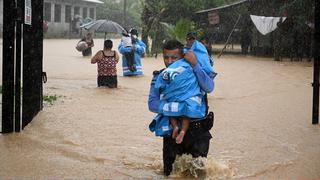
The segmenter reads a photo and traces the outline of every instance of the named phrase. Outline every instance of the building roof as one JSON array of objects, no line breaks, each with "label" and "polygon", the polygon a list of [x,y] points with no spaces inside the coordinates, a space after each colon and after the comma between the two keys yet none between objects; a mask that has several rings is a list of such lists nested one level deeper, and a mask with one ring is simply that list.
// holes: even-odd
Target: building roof
[{"label": "building roof", "polygon": [[99,4],[103,4],[103,2],[98,0],[81,0],[83,1],[95,3]]},{"label": "building roof", "polygon": [[212,11],[217,10],[218,10],[230,7],[241,4],[250,0],[240,0],[240,1],[230,4],[217,7],[203,10],[198,11],[195,13],[203,13]]}]

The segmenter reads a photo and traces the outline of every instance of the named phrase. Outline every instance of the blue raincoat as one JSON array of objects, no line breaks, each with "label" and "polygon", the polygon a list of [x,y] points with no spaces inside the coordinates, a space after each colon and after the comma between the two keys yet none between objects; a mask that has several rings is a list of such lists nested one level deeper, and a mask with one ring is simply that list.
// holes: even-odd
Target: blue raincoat
[{"label": "blue raincoat", "polygon": [[155,135],[158,136],[162,136],[162,137],[166,136],[170,136],[172,132],[173,129],[169,121],[169,117],[167,116],[163,116],[159,114],[158,114],[149,125],[149,129],[151,132],[155,132]]},{"label": "blue raincoat", "polygon": [[138,40],[132,45],[134,46],[136,50],[134,54],[134,62],[136,69],[136,71],[130,71],[128,66],[128,62],[126,58],[126,57],[122,54],[133,51],[131,47],[125,47],[122,42],[120,44],[118,48],[119,52],[123,55],[122,58],[122,62],[123,74],[124,76],[141,75],[143,74],[141,61],[141,57],[143,53],[145,53],[146,46],[143,41],[139,40]]},{"label": "blue raincoat", "polygon": [[[191,65],[183,59],[180,59],[172,64],[160,73],[155,84],[155,90],[160,91],[160,97],[159,114],[157,115],[149,126],[150,131],[155,132],[156,136],[167,136],[171,134],[172,128],[169,122],[169,116],[173,116],[175,117],[182,116],[186,116],[190,118],[200,119],[205,117],[206,107],[204,100],[204,93],[201,89],[193,72]],[[210,63],[206,48],[199,42],[196,40],[191,48],[194,52],[199,64],[200,64],[207,74],[214,72]]]},{"label": "blue raincoat", "polygon": [[213,69],[212,64],[213,66],[213,61],[211,66],[210,60],[211,61],[206,49],[206,47],[200,42],[196,40],[193,44],[191,48],[190,49],[184,49],[185,54],[188,50],[193,50],[198,61],[198,62],[207,74],[214,72]]},{"label": "blue raincoat", "polygon": [[183,59],[173,62],[168,68],[161,72],[155,84],[155,89],[160,92],[160,105],[158,111],[161,114],[165,116],[176,116],[174,117],[182,116],[186,116],[190,118],[200,118],[205,116],[205,104],[201,102],[204,94],[201,91],[196,78],[193,72],[192,66]]}]

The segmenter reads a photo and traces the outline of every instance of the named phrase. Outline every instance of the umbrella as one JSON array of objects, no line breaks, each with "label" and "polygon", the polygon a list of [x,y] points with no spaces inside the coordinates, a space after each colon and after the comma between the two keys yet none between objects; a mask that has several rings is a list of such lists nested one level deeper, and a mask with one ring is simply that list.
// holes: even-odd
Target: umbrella
[{"label": "umbrella", "polygon": [[107,20],[103,20],[103,19],[101,20],[96,20],[98,21],[88,23],[81,26],[80,27],[85,29],[89,31],[102,32],[104,32],[105,34],[105,40],[106,38],[106,33],[118,33],[119,34],[126,33],[126,31],[122,26],[117,23],[113,21]]}]

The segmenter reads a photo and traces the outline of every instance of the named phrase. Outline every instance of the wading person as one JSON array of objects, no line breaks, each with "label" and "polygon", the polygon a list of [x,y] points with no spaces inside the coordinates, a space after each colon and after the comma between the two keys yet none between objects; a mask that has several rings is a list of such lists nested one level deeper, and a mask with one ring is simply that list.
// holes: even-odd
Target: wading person
[{"label": "wading person", "polygon": [[[195,158],[200,156],[202,157],[206,157],[209,149],[209,142],[212,137],[209,131],[211,129],[213,122],[213,113],[207,116],[208,108],[206,98],[206,93],[212,92],[214,88],[214,74],[208,61],[208,56],[204,46],[194,46],[195,48],[187,52],[183,56],[183,46],[179,41],[171,40],[165,43],[163,47],[163,54],[165,66],[169,67],[173,66],[177,71],[168,71],[169,68],[154,72],[152,82],[151,80],[150,92],[148,102],[149,110],[155,113],[162,114],[157,116],[154,121],[150,125],[150,130],[160,129],[159,130],[167,129],[168,131],[155,133],[163,137],[163,156],[164,174],[168,176],[172,170],[172,165],[175,161],[176,155],[190,154]],[[186,116],[190,117],[189,127],[185,133],[181,143],[177,143],[176,139],[172,138],[172,131],[169,130],[167,125],[170,121],[169,118],[173,116],[175,112],[180,111],[179,107],[186,107],[184,106],[176,106],[176,102],[170,102],[166,106],[166,102],[163,101],[164,96],[176,96],[176,93],[181,89],[175,89],[178,91],[172,91],[168,94],[164,95],[165,89],[158,85],[160,81],[164,81],[170,78],[179,78],[182,76],[176,75],[188,66],[182,66],[179,71],[179,67],[174,66],[174,62],[184,59],[183,61],[188,62],[192,69],[194,77],[199,85],[200,92],[201,92],[197,98],[191,98],[199,103],[198,110],[195,106],[194,112],[189,111],[193,113]],[[192,117],[197,110],[199,114],[202,114],[201,118],[195,119]],[[181,84],[179,81],[178,86],[179,88]],[[188,77],[192,78],[192,74]],[[178,121],[179,117],[175,117]],[[202,48],[200,50],[196,48]],[[163,114],[167,114],[164,117]]]},{"label": "wading person", "polygon": [[[142,41],[138,39],[138,31],[135,29],[131,29],[129,32],[132,38],[132,44],[129,45],[131,46],[127,46],[124,42],[124,41],[121,42],[118,48],[119,52],[123,55],[122,57],[122,61],[123,75],[126,76],[142,75],[143,74],[141,61],[141,57],[145,52],[146,46]],[[126,58],[130,57],[130,59]]]},{"label": "wading person", "polygon": [[91,59],[91,63],[93,64],[97,63],[97,68],[98,74],[97,81],[98,87],[102,86],[106,86],[110,88],[117,88],[117,75],[116,64],[117,64],[119,60],[119,56],[117,52],[113,50],[112,51],[113,43],[111,40],[105,40],[104,45],[104,49],[97,52],[93,58]]},{"label": "wading person", "polygon": [[87,35],[79,41],[83,41],[87,43],[88,48],[86,48],[86,49],[82,51],[82,55],[85,56],[91,56],[92,54],[92,47],[94,46],[94,42],[92,37],[92,33],[87,33]]}]

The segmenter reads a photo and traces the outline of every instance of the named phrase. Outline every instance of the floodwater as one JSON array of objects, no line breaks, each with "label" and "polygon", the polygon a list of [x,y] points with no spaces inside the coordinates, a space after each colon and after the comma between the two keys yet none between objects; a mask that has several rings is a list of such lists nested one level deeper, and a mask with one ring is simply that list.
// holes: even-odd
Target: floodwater
[{"label": "floodwater", "polygon": [[[90,65],[90,58],[84,58],[75,49],[76,40],[44,40],[44,69],[47,73],[48,81],[44,86],[44,95],[55,95],[59,98],[53,105],[45,104],[44,108],[21,133],[17,133],[0,135],[0,179],[15,178],[36,179],[162,179],[162,139],[149,132],[148,125],[155,114],[148,111],[147,100],[152,71],[164,67],[162,59],[144,58],[142,63],[145,75],[138,77],[122,77],[121,72],[121,61],[118,65],[119,89],[96,88],[96,65]],[[188,156],[180,157],[175,164],[175,173],[168,179],[183,179],[192,177],[211,179],[320,179],[320,126],[311,124],[312,96],[312,64],[307,62],[275,62],[268,58],[260,58],[248,56],[237,56],[225,55],[215,61],[215,68],[218,73],[215,91],[208,96],[210,108],[215,112],[215,124],[211,132],[213,136],[209,152],[208,159],[192,159]],[[94,53],[102,47],[103,40],[95,40]],[[120,41],[115,39],[115,49]]]}]

